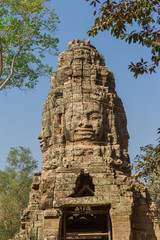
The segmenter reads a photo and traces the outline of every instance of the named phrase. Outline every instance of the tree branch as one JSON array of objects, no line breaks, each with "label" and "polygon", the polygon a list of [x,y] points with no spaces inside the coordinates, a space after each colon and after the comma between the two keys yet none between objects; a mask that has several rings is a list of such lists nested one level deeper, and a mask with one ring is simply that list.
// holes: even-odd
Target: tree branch
[{"label": "tree branch", "polygon": [[3,56],[8,53],[12,50],[13,43],[11,44],[9,45],[11,46],[9,46],[7,51],[1,54],[3,55]]},{"label": "tree branch", "polygon": [[3,68],[3,61],[2,48],[2,43],[0,38],[0,78],[2,76]]},{"label": "tree branch", "polygon": [[1,91],[2,89],[7,83],[11,78],[13,74],[14,70],[14,66],[16,58],[21,51],[22,50],[22,46],[21,45],[18,51],[17,51],[13,58],[11,66],[11,70],[10,74],[5,81],[1,84],[0,89]]},{"label": "tree branch", "polygon": [[10,31],[10,27],[8,27],[3,33],[1,37],[1,39],[4,38],[8,31],[9,29]]}]

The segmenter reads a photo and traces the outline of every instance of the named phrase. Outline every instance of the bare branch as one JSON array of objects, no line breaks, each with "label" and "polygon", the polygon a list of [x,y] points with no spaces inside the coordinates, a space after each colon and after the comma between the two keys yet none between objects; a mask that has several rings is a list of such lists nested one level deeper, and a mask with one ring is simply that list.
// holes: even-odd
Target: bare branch
[{"label": "bare branch", "polygon": [[0,78],[2,76],[3,68],[3,61],[2,48],[2,42],[0,38]]},{"label": "bare branch", "polygon": [[1,39],[4,38],[4,37],[10,29],[10,27],[8,27],[3,33],[1,37]]},{"label": "bare branch", "polygon": [[7,83],[11,78],[13,74],[14,70],[14,66],[16,58],[21,51],[22,50],[22,46],[21,45],[18,51],[17,51],[13,58],[11,66],[11,70],[10,74],[5,81],[1,84],[0,89],[1,91],[2,89]]},{"label": "bare branch", "polygon": [[1,54],[3,55],[3,56],[11,51],[13,44],[14,43],[10,44],[10,46],[9,46],[7,51]]}]

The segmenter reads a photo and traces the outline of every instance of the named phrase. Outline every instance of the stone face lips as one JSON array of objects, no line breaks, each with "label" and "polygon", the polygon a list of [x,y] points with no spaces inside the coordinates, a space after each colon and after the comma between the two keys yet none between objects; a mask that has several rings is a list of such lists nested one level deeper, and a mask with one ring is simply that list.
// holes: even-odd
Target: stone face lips
[{"label": "stone face lips", "polygon": [[[136,177],[132,175],[128,153],[128,143],[129,135],[126,127],[127,123],[125,113],[121,99],[117,95],[115,89],[115,82],[113,73],[105,66],[104,57],[91,45],[89,40],[86,39],[82,41],[75,39],[68,44],[68,49],[59,55],[58,64],[58,70],[51,76],[51,90],[44,104],[42,120],[42,127],[39,136],[43,157],[42,171],[35,174],[30,195],[30,201],[27,208],[23,213],[20,233],[16,235],[15,240],[65,240],[71,234],[69,239],[73,239],[73,234],[78,234],[75,229],[82,225],[80,234],[86,234],[86,227],[95,240],[96,234],[102,234],[97,238],[102,240],[102,236],[108,236],[107,240],[160,240],[159,226],[156,219],[155,214],[156,209],[153,204],[147,196],[147,191],[144,185],[136,181]],[[91,213],[86,217],[79,215],[79,224],[75,225],[78,218],[76,214],[71,214],[78,209],[86,216]],[[105,228],[97,230],[99,225],[99,222],[104,222]],[[75,227],[70,229],[71,224]],[[102,214],[96,216],[97,212]]]}]

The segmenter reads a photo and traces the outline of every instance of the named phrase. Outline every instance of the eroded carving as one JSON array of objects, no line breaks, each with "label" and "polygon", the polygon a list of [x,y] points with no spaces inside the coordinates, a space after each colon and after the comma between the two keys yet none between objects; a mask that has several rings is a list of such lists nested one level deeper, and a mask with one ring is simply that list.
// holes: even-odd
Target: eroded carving
[{"label": "eroded carving", "polygon": [[84,102],[86,103],[80,102],[74,102],[69,104],[68,103],[65,113],[65,136],[66,140],[70,142],[83,141],[87,140],[90,141],[103,141],[102,137],[105,131],[105,128],[103,124],[103,113],[100,104],[99,104],[95,102]]},{"label": "eroded carving", "polygon": [[[81,149],[82,155],[88,155],[91,147],[93,151],[98,148],[102,158],[105,159],[106,163],[115,163],[115,165],[121,168],[125,167],[125,172],[127,167],[130,168],[129,163],[129,158],[127,153],[128,149],[128,141],[129,137],[126,125],[127,123],[125,114],[122,102],[115,92],[115,87],[114,76],[112,72],[108,70],[104,63],[104,57],[87,41],[73,40],[69,45],[69,49],[66,51],[60,54],[58,62],[58,69],[53,75],[51,79],[51,90],[45,103],[43,112],[42,127],[39,137],[41,147],[43,154],[44,167],[51,165],[57,167],[62,163],[67,166],[74,167],[77,161],[76,157],[79,153],[79,149]],[[72,164],[67,165],[64,163],[66,158],[70,158],[73,157]]]}]

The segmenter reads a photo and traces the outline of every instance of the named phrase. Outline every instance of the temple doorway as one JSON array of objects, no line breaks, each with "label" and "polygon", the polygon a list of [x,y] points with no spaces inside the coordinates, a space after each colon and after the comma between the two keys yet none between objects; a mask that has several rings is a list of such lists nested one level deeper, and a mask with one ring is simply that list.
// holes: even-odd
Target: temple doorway
[{"label": "temple doorway", "polygon": [[100,239],[108,240],[112,240],[111,222],[109,214],[109,207],[107,206],[72,206],[68,207],[65,207],[63,210],[62,232],[62,240],[72,240],[76,239],[81,240],[102,240]]}]

